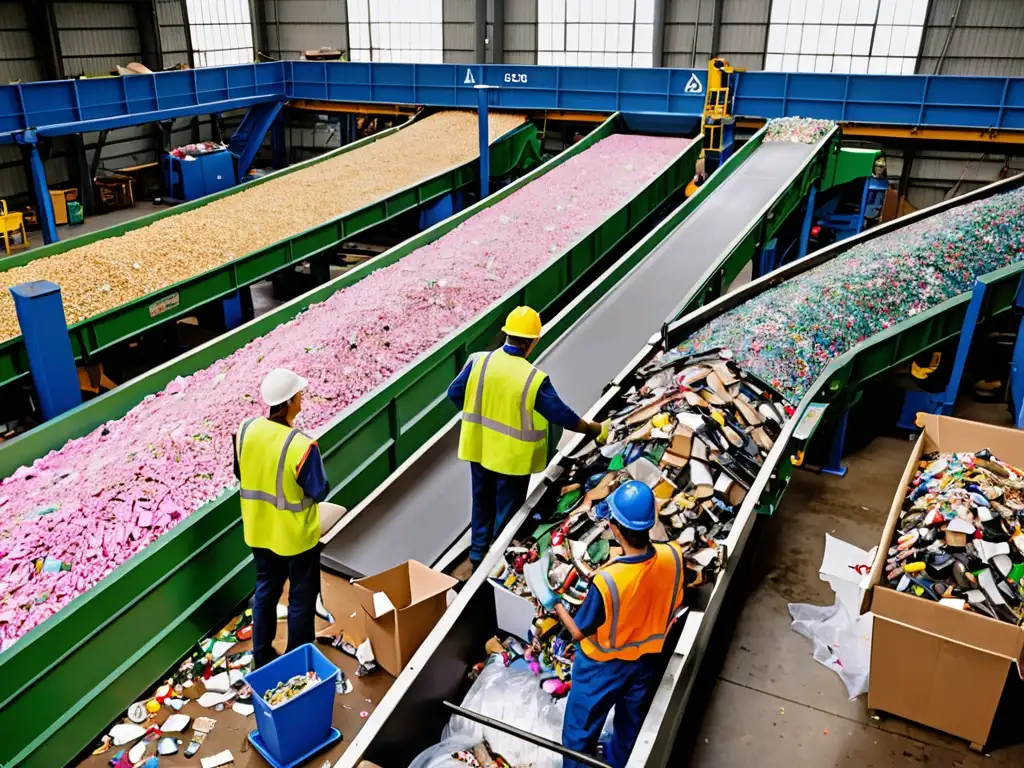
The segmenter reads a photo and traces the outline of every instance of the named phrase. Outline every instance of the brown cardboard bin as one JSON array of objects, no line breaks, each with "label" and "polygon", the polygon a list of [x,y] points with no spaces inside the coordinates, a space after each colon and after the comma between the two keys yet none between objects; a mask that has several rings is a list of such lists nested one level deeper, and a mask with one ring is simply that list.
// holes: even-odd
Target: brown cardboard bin
[{"label": "brown cardboard bin", "polygon": [[[384,670],[397,677],[447,608],[446,593],[459,581],[415,561],[408,561],[383,572],[353,581],[351,585],[351,595],[361,608],[365,618],[366,637],[370,640],[376,660]],[[374,597],[382,592],[393,607],[381,605],[382,599]]]},{"label": "brown cardboard bin", "polygon": [[986,744],[1011,666],[1024,660],[1024,629],[971,612],[961,611],[912,595],[898,592],[881,584],[886,556],[896,529],[907,488],[915,474],[921,455],[930,452],[974,452],[987,447],[999,458],[1017,466],[1024,466],[1024,432],[931,414],[919,413],[916,422],[923,428],[896,493],[871,570],[862,611],[872,610],[874,617],[867,707],[908,719],[967,740],[978,750]]}]

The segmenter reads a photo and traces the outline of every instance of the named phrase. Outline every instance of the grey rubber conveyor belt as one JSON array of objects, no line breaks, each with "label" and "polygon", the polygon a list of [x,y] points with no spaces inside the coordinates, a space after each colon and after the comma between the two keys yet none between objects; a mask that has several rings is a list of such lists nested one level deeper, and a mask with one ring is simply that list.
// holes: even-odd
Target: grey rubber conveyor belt
[{"label": "grey rubber conveyor belt", "polygon": [[[710,266],[720,258],[732,242],[814,152],[812,145],[789,143],[765,143],[759,148],[636,268],[621,281],[538,359],[536,365],[548,374],[562,399],[582,413],[599,399],[605,385],[632,359]],[[432,566],[466,530],[470,521],[471,491],[469,467],[457,458],[458,426],[451,429],[383,489],[322,551],[322,565],[352,577],[378,573],[411,558]]]}]

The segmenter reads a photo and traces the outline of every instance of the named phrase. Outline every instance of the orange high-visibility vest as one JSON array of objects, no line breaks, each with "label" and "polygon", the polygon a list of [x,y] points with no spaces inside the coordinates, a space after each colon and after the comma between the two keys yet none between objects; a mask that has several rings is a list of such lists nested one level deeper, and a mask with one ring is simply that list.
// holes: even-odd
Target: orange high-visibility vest
[{"label": "orange high-visibility vest", "polygon": [[632,661],[646,654],[657,653],[662,650],[666,635],[683,601],[684,566],[682,552],[675,543],[669,544],[654,544],[655,556],[638,563],[626,563],[616,560],[596,572],[591,586],[599,591],[604,601],[605,621],[594,633],[580,641],[580,650],[593,661],[606,661],[617,659]]}]

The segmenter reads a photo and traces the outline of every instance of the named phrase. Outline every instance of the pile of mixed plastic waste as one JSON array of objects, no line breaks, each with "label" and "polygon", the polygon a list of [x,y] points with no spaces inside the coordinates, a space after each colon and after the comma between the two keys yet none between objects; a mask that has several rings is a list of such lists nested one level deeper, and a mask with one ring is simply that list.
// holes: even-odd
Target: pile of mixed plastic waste
[{"label": "pile of mixed plastic waste", "polygon": [[[621,484],[633,478],[651,487],[658,503],[658,520],[650,535],[653,542],[679,542],[685,554],[686,588],[713,582],[723,560],[720,542],[727,538],[743,500],[792,410],[777,390],[733,363],[727,350],[714,351],[681,359],[659,359],[640,369],[617,413],[612,414],[611,438],[605,447],[591,446],[573,459],[551,504],[535,513],[531,529],[520,532],[490,575],[494,581],[515,594],[534,600],[528,581],[536,563],[547,563],[546,577],[552,590],[574,610],[583,603],[595,570],[622,554],[609,529],[610,511],[607,498]],[[559,697],[568,693],[575,646],[557,620],[545,616],[536,619],[525,642],[512,638],[503,643],[494,638],[487,649],[494,661],[498,655],[507,667],[521,658],[540,679],[545,691]]]},{"label": "pile of mixed plastic waste", "polygon": [[773,118],[768,122],[764,142],[790,142],[810,144],[815,144],[827,135],[837,124],[833,121],[813,118],[793,117]]},{"label": "pile of mixed plastic waste", "polygon": [[0,481],[0,650],[9,647],[15,640],[101,580],[123,562],[235,483],[232,471],[233,437],[241,420],[267,412],[257,393],[261,378],[276,366],[292,369],[310,381],[297,426],[313,432],[474,319],[593,229],[663,171],[690,143],[683,139],[616,134],[607,138],[475,216],[436,241],[375,272],[207,368],[170,382],[163,391],[147,397],[126,415],[64,445]]},{"label": "pile of mixed plastic waste", "polygon": [[680,355],[718,347],[730,347],[741,367],[765,379],[794,402],[801,400],[830,361],[860,343],[906,319],[972,289],[975,279],[1024,258],[1024,189],[1018,189],[942,212],[855,246],[823,264],[758,295],[711,321],[678,347]]},{"label": "pile of mixed plastic waste", "polygon": [[887,554],[884,576],[892,588],[1017,625],[1024,623],[1024,534],[1024,470],[1005,463],[984,449],[975,453],[931,454],[923,456],[917,473],[909,487],[892,545]]},{"label": "pile of mixed plastic waste", "polygon": [[197,143],[187,144],[173,149],[168,153],[177,158],[185,160],[194,160],[194,157],[228,148],[224,144],[211,141],[205,141]]},{"label": "pile of mixed plastic waste", "polygon": [[279,682],[274,688],[265,690],[262,699],[275,708],[287,702],[317,683],[320,679],[317,673],[311,670],[303,674],[294,676],[286,681]]}]

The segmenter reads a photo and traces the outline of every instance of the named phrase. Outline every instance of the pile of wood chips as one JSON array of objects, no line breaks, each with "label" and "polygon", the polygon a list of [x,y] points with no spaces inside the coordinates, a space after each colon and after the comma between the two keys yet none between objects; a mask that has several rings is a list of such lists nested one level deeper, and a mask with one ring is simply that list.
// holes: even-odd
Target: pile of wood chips
[{"label": "pile of wood chips", "polygon": [[[348,213],[472,160],[479,156],[476,113],[448,111],[432,115],[376,142],[191,210],[162,219],[148,226],[5,271],[6,286],[47,279],[61,286],[66,320],[71,325],[237,259],[341,215]],[[0,291],[0,342],[21,335],[10,291]],[[490,113],[489,133],[492,141],[523,123],[524,116]]]}]

